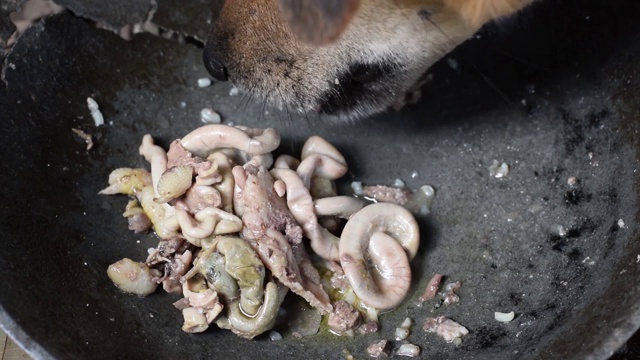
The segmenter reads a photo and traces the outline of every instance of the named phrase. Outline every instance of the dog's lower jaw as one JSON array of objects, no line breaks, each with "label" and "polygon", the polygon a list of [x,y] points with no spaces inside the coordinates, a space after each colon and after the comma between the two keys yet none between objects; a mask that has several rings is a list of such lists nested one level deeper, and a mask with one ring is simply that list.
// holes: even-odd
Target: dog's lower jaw
[{"label": "dog's lower jaw", "polygon": [[325,79],[326,88],[320,96],[309,96],[307,91],[299,91],[294,87],[281,88],[279,83],[272,90],[269,85],[256,82],[248,85],[246,80],[230,78],[230,82],[246,96],[252,98],[254,102],[260,106],[267,104],[289,114],[317,114],[330,121],[346,121],[351,122],[372,116],[390,109],[399,110],[408,104],[412,104],[419,100],[422,86],[431,78],[426,75],[426,67],[420,70],[425,74],[419,76],[405,69],[399,69],[397,64],[387,63],[366,65],[362,64],[350,66],[348,70],[334,76],[332,81]]},{"label": "dog's lower jaw", "polygon": [[[372,112],[379,110],[378,107],[385,106],[381,100],[381,94],[385,94],[389,95],[394,93],[394,81],[390,81],[388,74],[396,72],[394,63],[387,63],[363,64],[352,64],[348,70],[336,77],[331,87],[322,94],[319,98],[318,113],[344,119],[349,119],[360,116],[365,116]],[[375,103],[371,99],[379,99]]]},{"label": "dog's lower jaw", "polygon": [[408,104],[412,104],[419,100],[422,86],[427,83],[430,78],[426,73],[429,67],[402,69],[399,65],[392,62],[366,65],[361,64],[350,66],[349,70],[333,76],[333,82],[326,78],[324,82],[328,85],[320,96],[310,96],[308,92],[302,91],[298,92],[294,89],[279,89],[277,84],[274,91],[269,91],[258,85],[248,87],[241,85],[237,86],[260,103],[266,102],[288,113],[295,112],[300,114],[309,113],[315,113],[330,121],[354,121],[367,118],[390,109],[398,110]]}]

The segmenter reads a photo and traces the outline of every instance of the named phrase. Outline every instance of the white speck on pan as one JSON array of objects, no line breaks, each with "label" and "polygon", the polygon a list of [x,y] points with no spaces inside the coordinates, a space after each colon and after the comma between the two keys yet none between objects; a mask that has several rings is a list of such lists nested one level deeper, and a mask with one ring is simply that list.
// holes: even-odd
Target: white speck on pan
[{"label": "white speck on pan", "polygon": [[413,325],[413,322],[411,318],[407,317],[402,323],[400,326],[400,327],[408,329]]},{"label": "white speck on pan", "polygon": [[617,224],[619,228],[623,228],[625,227],[625,223],[623,219],[619,219],[617,222]]},{"label": "white speck on pan", "polygon": [[493,160],[493,161],[489,167],[489,176],[494,177],[498,179],[505,177],[510,174],[509,173],[509,165],[506,163],[499,164],[501,163],[497,160]]},{"label": "white speck on pan", "polygon": [[420,348],[413,344],[408,343],[401,345],[396,354],[399,356],[416,357],[420,355]]},{"label": "white speck on pan", "polygon": [[400,327],[395,329],[395,333],[394,333],[396,341],[401,341],[407,339],[409,335],[410,332],[409,329]]},{"label": "white speck on pan", "polygon": [[511,322],[514,318],[515,317],[515,313],[512,311],[508,313],[496,312],[494,313],[494,317],[496,321],[507,323],[507,322]]},{"label": "white speck on pan", "polygon": [[554,224],[551,228],[551,232],[555,235],[562,237],[564,237],[567,233],[567,231],[565,227],[561,225],[557,224]]},{"label": "white speck on pan", "polygon": [[363,193],[363,186],[362,182],[356,181],[355,181],[351,183],[351,187],[354,192],[355,195],[362,195]]},{"label": "white speck on pan", "polygon": [[431,205],[435,198],[435,190],[432,186],[428,185],[424,185],[419,188],[414,194],[412,199],[411,199],[409,207],[412,208],[412,211],[422,216],[426,216],[430,213]]},{"label": "white speck on pan", "polygon": [[220,124],[222,121],[221,116],[211,108],[203,108],[200,113],[200,117],[202,122],[208,124]]},{"label": "white speck on pan", "polygon": [[510,166],[505,163],[500,164],[500,162],[496,160],[493,160],[492,164],[489,168],[489,174],[491,177],[500,178],[506,177],[509,173],[510,169],[509,167]]},{"label": "white speck on pan", "polygon": [[201,78],[197,80],[198,87],[203,88],[209,87],[212,83],[211,79],[207,78]]},{"label": "white speck on pan", "polygon": [[451,58],[447,58],[447,64],[451,69],[456,70],[458,69],[458,63],[456,59]]},{"label": "white speck on pan", "polygon": [[393,185],[394,187],[401,188],[405,187],[405,182],[398,178],[394,180]]},{"label": "white speck on pan", "polygon": [[102,114],[96,101],[90,97],[88,97],[87,100],[88,109],[89,109],[94,120],[96,126],[100,126],[104,124],[104,118]]},{"label": "white speck on pan", "polygon": [[99,107],[96,101],[90,97],[88,97],[87,100],[88,107],[91,112],[95,111],[99,109]]}]

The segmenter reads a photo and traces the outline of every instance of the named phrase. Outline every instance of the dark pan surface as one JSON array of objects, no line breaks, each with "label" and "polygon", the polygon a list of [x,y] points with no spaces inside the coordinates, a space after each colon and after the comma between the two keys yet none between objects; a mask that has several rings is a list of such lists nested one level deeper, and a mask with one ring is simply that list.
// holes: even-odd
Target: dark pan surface
[{"label": "dark pan surface", "polygon": [[[418,323],[408,340],[421,346],[425,359],[607,359],[640,325],[640,248],[638,225],[640,154],[640,5],[635,1],[574,1],[542,1],[515,19],[487,27],[478,38],[468,42],[433,68],[434,80],[424,88],[422,103],[357,124],[337,124],[313,117],[306,118],[266,108],[240,96],[230,97],[227,83],[199,90],[195,80],[206,75],[199,48],[141,33],[128,42],[70,13],[59,14],[28,29],[5,60],[0,102],[2,124],[0,214],[0,321],[32,354],[42,358],[234,358],[238,359],[343,358],[343,348],[362,359],[366,345],[377,338],[392,338],[393,331],[408,314]],[[143,133],[152,133],[164,145],[199,125],[199,110],[209,105],[218,110],[226,120],[249,125],[277,127],[283,136],[283,151],[297,152],[305,138],[315,133],[325,137],[343,151],[352,168],[342,186],[355,179],[371,183],[391,183],[396,177],[404,179],[411,188],[431,183],[438,191],[431,215],[421,220],[423,239],[419,259],[414,265],[414,294],[399,310],[383,316],[381,332],[352,340],[323,334],[301,340],[290,337],[275,343],[264,336],[249,342],[217,329],[197,336],[181,332],[181,314],[170,306],[176,297],[159,293],[144,300],[118,292],[105,275],[107,266],[124,256],[142,260],[157,241],[153,235],[139,236],[129,232],[122,214],[127,198],[97,196],[115,167],[146,165],[136,152]],[[421,308],[414,304],[429,279],[437,271],[463,283],[458,304],[434,309],[432,302]],[[471,332],[459,348],[419,329],[424,317],[445,315],[465,325]],[[108,125],[96,129],[85,104],[87,95],[97,99]],[[511,173],[504,179],[489,178],[488,169],[493,159],[510,163]],[[70,128],[80,128],[94,135],[95,148],[88,152]],[[516,311],[515,321],[504,325],[493,320],[494,311]],[[559,224],[568,229],[566,236],[555,236],[552,229]],[[574,175],[580,183],[574,191],[566,183]]]}]

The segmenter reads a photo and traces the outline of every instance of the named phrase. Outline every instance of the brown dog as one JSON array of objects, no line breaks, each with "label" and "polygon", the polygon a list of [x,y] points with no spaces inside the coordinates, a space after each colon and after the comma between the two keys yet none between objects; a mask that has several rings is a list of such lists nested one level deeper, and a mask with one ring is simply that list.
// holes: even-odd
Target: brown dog
[{"label": "brown dog", "polygon": [[475,33],[483,24],[493,19],[512,14],[534,0],[245,0],[227,0],[212,30],[205,49],[204,60],[211,75],[220,80],[230,80],[241,89],[257,98],[289,111],[324,113],[348,119],[360,118],[383,111],[390,106],[404,101],[406,94],[420,84],[421,78],[432,64]]}]

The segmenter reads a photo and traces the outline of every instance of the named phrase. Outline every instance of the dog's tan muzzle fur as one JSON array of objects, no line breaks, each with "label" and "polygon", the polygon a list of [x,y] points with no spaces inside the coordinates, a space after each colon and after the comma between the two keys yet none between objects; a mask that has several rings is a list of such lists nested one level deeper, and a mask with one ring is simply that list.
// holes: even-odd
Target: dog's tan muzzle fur
[{"label": "dog's tan muzzle fur", "polygon": [[292,0],[227,0],[212,30],[205,49],[204,60],[212,76],[220,80],[229,80],[261,102],[267,102],[288,111],[324,113],[347,119],[360,118],[383,111],[390,106],[403,100],[408,90],[413,88],[430,66],[459,44],[469,38],[484,23],[498,17],[509,15],[527,5],[532,0]]}]

